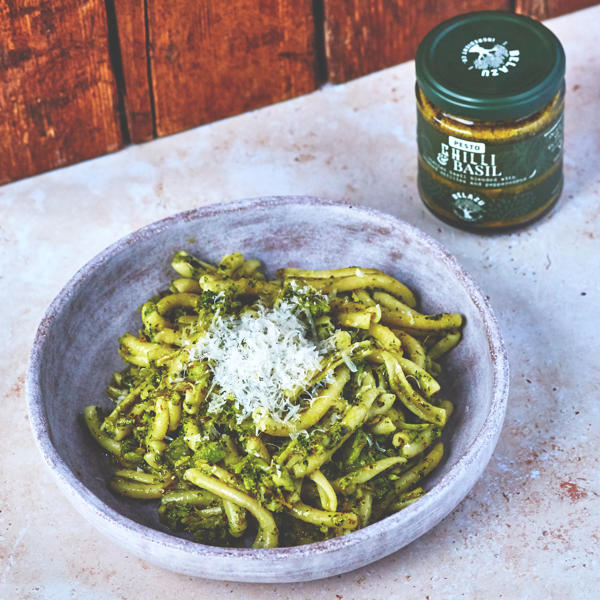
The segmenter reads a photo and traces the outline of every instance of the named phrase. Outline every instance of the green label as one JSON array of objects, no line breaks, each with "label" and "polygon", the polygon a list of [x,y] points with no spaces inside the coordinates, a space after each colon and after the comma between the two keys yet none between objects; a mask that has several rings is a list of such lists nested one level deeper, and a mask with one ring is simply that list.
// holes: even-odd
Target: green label
[{"label": "green label", "polygon": [[463,222],[483,226],[489,222],[498,225],[500,220],[512,225],[540,211],[556,197],[562,185],[562,163],[563,119],[562,115],[544,130],[532,136],[516,141],[494,142],[464,139],[441,133],[418,113],[419,183],[429,202],[448,216],[452,215]]}]

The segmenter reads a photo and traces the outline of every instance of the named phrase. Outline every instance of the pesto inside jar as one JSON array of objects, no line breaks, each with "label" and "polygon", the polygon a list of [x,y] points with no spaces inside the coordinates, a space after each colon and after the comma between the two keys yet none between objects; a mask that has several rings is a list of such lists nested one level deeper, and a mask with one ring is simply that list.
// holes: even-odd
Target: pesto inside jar
[{"label": "pesto inside jar", "polygon": [[549,30],[539,23],[526,17],[498,11],[486,11],[462,15],[439,25],[426,36],[419,47],[416,60],[417,86],[418,183],[422,200],[435,215],[454,225],[471,230],[496,230],[517,227],[533,221],[551,208],[559,198],[563,185],[562,164],[565,56],[561,44]]}]

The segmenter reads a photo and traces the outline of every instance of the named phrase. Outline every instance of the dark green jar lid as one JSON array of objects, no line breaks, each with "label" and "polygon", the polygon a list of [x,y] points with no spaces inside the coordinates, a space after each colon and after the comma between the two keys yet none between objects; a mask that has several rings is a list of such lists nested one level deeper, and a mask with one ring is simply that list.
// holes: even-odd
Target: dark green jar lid
[{"label": "dark green jar lid", "polygon": [[525,16],[499,11],[483,11],[464,14],[443,22],[427,34],[419,46],[416,57],[416,71],[417,83],[426,97],[434,104],[449,114],[487,121],[508,120],[531,115],[546,105],[562,87],[565,73],[565,54],[559,39],[542,24]]}]

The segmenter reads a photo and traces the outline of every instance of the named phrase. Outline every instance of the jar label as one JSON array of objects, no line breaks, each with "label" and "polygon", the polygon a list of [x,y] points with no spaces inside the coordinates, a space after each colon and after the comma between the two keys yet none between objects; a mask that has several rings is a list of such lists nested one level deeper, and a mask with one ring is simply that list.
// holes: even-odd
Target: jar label
[{"label": "jar label", "polygon": [[464,139],[442,133],[418,112],[419,182],[429,201],[447,213],[467,223],[484,225],[501,220],[516,223],[541,209],[559,192],[562,181],[562,169],[563,119],[562,115],[541,132],[517,141],[504,141],[500,142]]}]

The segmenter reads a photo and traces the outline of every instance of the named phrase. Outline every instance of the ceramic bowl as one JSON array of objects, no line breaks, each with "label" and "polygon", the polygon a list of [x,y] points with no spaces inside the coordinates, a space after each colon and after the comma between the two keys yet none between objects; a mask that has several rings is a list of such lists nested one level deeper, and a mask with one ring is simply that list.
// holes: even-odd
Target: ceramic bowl
[{"label": "ceramic bowl", "polygon": [[[253,199],[190,210],[147,226],[113,244],[77,272],[52,303],[38,329],[32,351],[28,377],[28,399],[31,422],[37,443],[60,487],[78,511],[103,534],[137,556],[168,569],[190,575],[233,581],[272,582],[306,581],[350,571],[392,553],[427,532],[458,505],[479,478],[489,460],[502,427],[508,392],[508,365],[498,325],[482,293],[446,249],[419,230],[388,215],[373,210],[306,197],[275,197]],[[458,311],[466,317],[463,342],[445,359],[444,393],[455,402],[456,410],[445,431],[446,458],[425,483],[428,493],[413,505],[373,525],[341,537],[304,546],[270,549],[233,549],[203,545],[175,535],[159,523],[155,504],[114,496],[107,487],[111,465],[87,432],[81,415],[86,404],[108,404],[103,393],[113,371],[123,368],[117,352],[117,338],[125,331],[135,332],[140,326],[138,308],[144,300],[164,288],[174,276],[170,266],[171,256],[181,248],[213,263],[234,250],[263,261],[270,276],[280,266],[327,268],[355,265],[376,267],[399,278],[417,292],[425,312]]]}]

